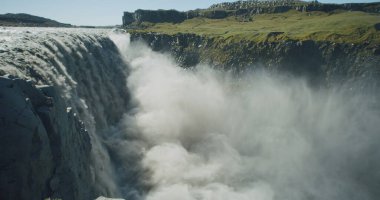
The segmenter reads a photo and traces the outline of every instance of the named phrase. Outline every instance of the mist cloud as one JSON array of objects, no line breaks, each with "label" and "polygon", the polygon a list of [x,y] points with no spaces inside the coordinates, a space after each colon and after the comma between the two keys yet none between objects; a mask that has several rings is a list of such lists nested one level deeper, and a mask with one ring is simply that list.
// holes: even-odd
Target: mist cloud
[{"label": "mist cloud", "polygon": [[315,199],[379,199],[380,165],[379,139],[380,121],[379,108],[371,95],[343,89],[347,87],[323,89],[312,89],[303,79],[259,72],[237,76],[201,65],[191,69],[179,68],[170,56],[154,52],[142,44],[134,43],[130,44],[128,37],[112,36],[113,40],[118,44],[130,66],[128,85],[133,98],[134,110],[126,116],[124,122],[134,134],[139,134],[142,140],[138,146],[142,152],[141,166],[152,171],[148,180],[153,186],[145,198],[149,200],[164,199],[206,200],[213,199],[251,199],[266,200],[279,199],[292,200]]}]

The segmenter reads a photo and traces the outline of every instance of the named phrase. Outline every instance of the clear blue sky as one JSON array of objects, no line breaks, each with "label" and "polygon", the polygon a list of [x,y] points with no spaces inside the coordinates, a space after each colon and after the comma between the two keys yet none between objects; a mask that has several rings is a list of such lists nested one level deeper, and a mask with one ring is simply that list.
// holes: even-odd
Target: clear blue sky
[{"label": "clear blue sky", "polygon": [[[140,8],[143,9],[169,9],[186,10],[200,8],[205,8],[214,3],[223,2],[230,2],[235,0],[0,0],[0,14],[11,13],[26,13],[53,19],[58,21],[75,25],[112,25],[121,24],[121,18],[123,11],[133,11]],[[320,0],[320,2],[345,3],[346,2],[375,2],[380,0]]]}]

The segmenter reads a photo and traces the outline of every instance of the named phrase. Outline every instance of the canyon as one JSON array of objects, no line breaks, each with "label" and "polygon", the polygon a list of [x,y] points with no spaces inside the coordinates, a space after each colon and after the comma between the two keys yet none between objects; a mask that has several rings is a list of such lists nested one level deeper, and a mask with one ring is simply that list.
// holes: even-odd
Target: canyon
[{"label": "canyon", "polygon": [[258,199],[262,200],[347,199],[375,200],[379,198],[380,163],[379,140],[380,119],[379,90],[380,70],[379,3],[341,5],[287,1],[272,2],[238,1],[240,2],[216,4],[208,8],[184,12],[169,10],[124,12],[122,29],[0,27],[0,199],[100,199],[113,198],[154,200],[159,199]]}]

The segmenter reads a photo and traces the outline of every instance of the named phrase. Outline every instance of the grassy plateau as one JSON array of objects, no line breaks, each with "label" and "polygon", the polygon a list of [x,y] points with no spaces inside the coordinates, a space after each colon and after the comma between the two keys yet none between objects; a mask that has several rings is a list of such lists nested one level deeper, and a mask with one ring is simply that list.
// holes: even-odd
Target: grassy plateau
[{"label": "grassy plateau", "polygon": [[303,12],[292,10],[284,13],[264,14],[253,15],[246,17],[232,16],[222,19],[211,19],[199,17],[187,20],[181,23],[151,23],[143,22],[140,26],[141,28],[130,30],[130,32],[152,32],[172,35],[180,33],[188,33],[211,37],[215,37],[233,42],[242,40],[258,42],[271,41],[294,40],[305,41],[303,40],[326,41],[341,43],[368,43],[374,45],[380,44],[380,31],[375,28],[376,24],[380,23],[380,13],[369,13],[357,11],[336,10],[332,12],[323,12],[319,11],[307,12]]}]

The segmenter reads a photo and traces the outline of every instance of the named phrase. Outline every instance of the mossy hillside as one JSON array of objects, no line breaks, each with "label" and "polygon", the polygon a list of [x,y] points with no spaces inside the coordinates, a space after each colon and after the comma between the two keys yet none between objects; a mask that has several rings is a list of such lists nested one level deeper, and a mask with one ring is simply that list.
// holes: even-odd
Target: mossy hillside
[{"label": "mossy hillside", "polygon": [[360,12],[361,11],[336,11],[327,13],[318,11],[310,12],[301,12],[292,10],[284,13],[266,14],[253,15],[246,18],[232,16],[223,19],[193,18],[177,24],[167,23],[143,23],[140,29],[129,30],[132,32],[152,32],[171,35],[182,33],[189,33],[207,37],[223,41],[224,43],[244,41],[263,42],[272,42],[288,40],[305,41],[305,40],[324,41],[339,43],[352,43],[356,44],[365,43],[371,45],[380,45],[380,31],[375,29],[375,24],[380,23],[380,14]]}]

